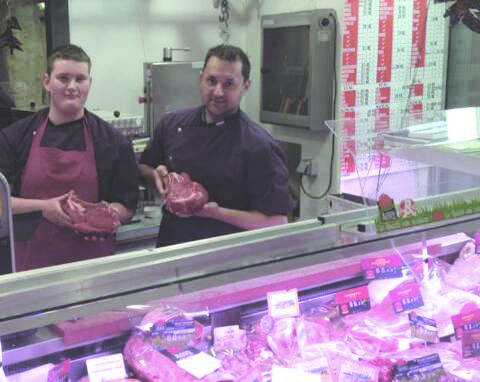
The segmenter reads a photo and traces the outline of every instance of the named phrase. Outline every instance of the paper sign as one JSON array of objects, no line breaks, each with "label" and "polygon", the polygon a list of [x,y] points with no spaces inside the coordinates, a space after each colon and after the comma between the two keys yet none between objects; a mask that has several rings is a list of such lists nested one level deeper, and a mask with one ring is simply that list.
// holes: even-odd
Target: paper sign
[{"label": "paper sign", "polygon": [[389,255],[385,256],[372,258],[362,260],[361,265],[364,273],[364,277],[368,280],[377,279],[383,279],[396,278],[403,277],[404,274],[403,269],[403,262],[398,255]]},{"label": "paper sign", "polygon": [[298,369],[294,369],[282,367],[277,365],[273,365],[271,374],[272,382],[317,382],[322,381],[318,375],[300,370]]},{"label": "paper sign", "polygon": [[316,381],[323,382],[333,382],[332,373],[327,359],[323,357],[319,357],[308,361],[304,361],[296,364],[296,368],[298,368],[309,373],[314,374],[321,378]]},{"label": "paper sign", "polygon": [[200,379],[213,372],[221,367],[221,361],[203,352],[200,352],[189,357],[183,358],[181,360],[177,361],[177,365],[195,377]]},{"label": "paper sign", "polygon": [[234,325],[230,326],[220,327],[214,328],[214,348],[216,351],[227,350],[245,350],[247,342],[245,330],[239,329],[239,325]]},{"label": "paper sign", "polygon": [[298,316],[300,313],[297,288],[285,291],[279,291],[271,292],[267,293],[267,299],[268,303],[269,315],[274,318],[287,317],[293,317]]},{"label": "paper sign", "polygon": [[339,311],[341,315],[346,315],[366,311],[370,309],[370,300],[367,286],[363,286],[361,287],[355,288],[343,291],[336,293],[336,303],[338,307]]},{"label": "paper sign", "polygon": [[464,332],[462,338],[462,352],[463,358],[477,357],[480,356],[480,330],[476,330],[472,331]]},{"label": "paper sign", "polygon": [[411,328],[411,333],[412,337],[420,338],[430,343],[435,343],[439,342],[438,332],[437,325],[435,320],[417,315],[415,312],[410,312],[408,316]]},{"label": "paper sign", "polygon": [[89,378],[89,382],[102,382],[106,380],[125,378],[127,377],[127,375],[122,354],[118,353],[116,354],[99,357],[86,360],[87,369]]},{"label": "paper sign", "polygon": [[453,325],[455,332],[455,337],[458,339],[462,338],[464,332],[476,330],[480,329],[480,309],[478,309],[468,313],[462,313],[455,315],[451,317]]},{"label": "paper sign", "polygon": [[398,287],[389,292],[389,294],[395,313],[400,313],[409,310],[415,309],[424,305],[423,299],[420,290],[419,286],[416,282],[412,281],[401,284],[399,287]]},{"label": "paper sign", "polygon": [[366,382],[377,382],[379,377],[379,369],[375,366],[349,360],[342,360],[339,375],[338,381],[341,382],[359,381]]},{"label": "paper sign", "polygon": [[185,345],[190,341],[195,338],[196,333],[195,322],[194,320],[179,320],[177,321],[169,321],[161,324],[155,323],[152,328],[151,335],[153,345],[157,350],[166,348],[170,346],[181,345]]},{"label": "paper sign", "polygon": [[434,382],[446,381],[446,375],[439,356],[437,353],[409,361],[405,364],[399,365],[394,365],[394,371],[395,381],[402,382],[408,382],[413,380],[417,381]]}]

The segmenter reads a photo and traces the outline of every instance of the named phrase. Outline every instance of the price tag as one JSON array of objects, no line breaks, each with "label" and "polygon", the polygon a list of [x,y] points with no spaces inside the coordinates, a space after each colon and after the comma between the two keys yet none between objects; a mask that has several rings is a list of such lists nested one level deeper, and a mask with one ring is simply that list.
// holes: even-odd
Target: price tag
[{"label": "price tag", "polygon": [[410,312],[408,316],[411,328],[411,336],[422,339],[429,343],[438,343],[439,341],[437,325],[435,320],[417,315],[415,312]]},{"label": "price tag", "polygon": [[152,344],[157,350],[166,348],[172,346],[186,345],[190,340],[194,339],[196,334],[195,321],[193,320],[180,320],[176,321],[170,321],[162,323],[155,323],[152,328],[151,332]]},{"label": "price tag", "polygon": [[282,367],[277,365],[273,365],[271,374],[272,382],[320,382],[318,375],[301,370]]},{"label": "price tag", "polygon": [[199,353],[183,358],[177,361],[177,365],[195,377],[200,379],[213,372],[221,367],[221,361],[203,352],[199,352]]},{"label": "price tag", "polygon": [[127,377],[127,375],[122,354],[121,353],[105,356],[89,359],[86,362],[87,369],[89,378],[89,382],[102,382],[106,380],[118,379]]},{"label": "price tag", "polygon": [[415,309],[424,305],[423,299],[420,290],[419,286],[416,282],[412,281],[400,285],[400,286],[389,292],[390,297],[395,313],[400,313],[409,310]]},{"label": "price tag", "polygon": [[394,373],[395,381],[402,382],[409,382],[413,380],[415,381],[436,382],[445,381],[447,377],[440,359],[439,355],[435,353],[430,355],[409,361],[405,364],[399,365],[394,365]]},{"label": "price tag", "polygon": [[476,357],[480,356],[480,330],[475,330],[473,331],[464,332],[462,338],[462,352],[463,358],[467,358]]},{"label": "price tag", "polygon": [[245,350],[247,342],[245,330],[239,329],[239,325],[234,325],[230,326],[220,327],[214,328],[214,348],[216,351],[227,350]]},{"label": "price tag", "polygon": [[320,357],[312,360],[306,361],[300,362],[302,363],[297,363],[297,367],[309,373],[317,375],[321,379],[317,379],[317,381],[322,382],[333,382],[332,374],[327,358]]},{"label": "price tag", "polygon": [[350,289],[336,293],[336,303],[338,308],[341,315],[346,315],[366,311],[370,309],[370,300],[367,286],[363,286],[356,288]]},{"label": "price tag", "polygon": [[398,255],[393,254],[386,256],[378,257],[367,259],[362,260],[361,264],[364,274],[365,279],[369,280],[378,279],[382,279],[399,278],[404,276],[404,270],[405,270],[403,262]]},{"label": "price tag", "polygon": [[462,338],[464,332],[466,332],[480,329],[480,309],[478,309],[468,313],[462,313],[455,315],[451,317],[455,333],[456,340]]},{"label": "price tag", "polygon": [[339,377],[338,381],[341,382],[359,381],[366,382],[378,382],[379,374],[379,370],[376,366],[365,364],[351,360],[342,360],[340,369],[339,373]]},{"label": "price tag", "polygon": [[267,293],[267,299],[268,303],[269,315],[274,318],[289,317],[293,317],[298,316],[300,313],[297,288],[285,291],[279,291],[271,292]]}]

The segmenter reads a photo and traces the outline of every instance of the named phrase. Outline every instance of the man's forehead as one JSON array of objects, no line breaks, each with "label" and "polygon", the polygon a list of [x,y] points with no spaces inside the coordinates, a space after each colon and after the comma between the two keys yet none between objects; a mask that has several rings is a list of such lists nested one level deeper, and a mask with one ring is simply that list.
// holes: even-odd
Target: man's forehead
[{"label": "man's forehead", "polygon": [[72,65],[78,69],[80,68],[85,69],[89,72],[89,65],[87,62],[69,59],[62,58],[58,58],[53,61],[52,66],[53,70],[58,69],[58,67],[63,67]]},{"label": "man's forehead", "polygon": [[231,61],[222,60],[210,61],[210,59],[205,68],[204,73],[205,74],[210,77],[235,79],[241,77],[242,77],[242,63],[238,61],[230,62]]}]

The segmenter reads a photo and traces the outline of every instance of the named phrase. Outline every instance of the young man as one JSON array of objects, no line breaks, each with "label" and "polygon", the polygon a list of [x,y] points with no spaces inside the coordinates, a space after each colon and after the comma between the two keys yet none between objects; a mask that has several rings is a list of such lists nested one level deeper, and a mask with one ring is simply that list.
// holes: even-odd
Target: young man
[{"label": "young man", "polygon": [[164,209],[156,246],[167,245],[286,223],[288,213],[292,207],[292,202],[288,189],[288,173],[283,152],[270,135],[262,128],[252,121],[239,108],[240,102],[250,86],[250,62],[245,53],[237,47],[226,45],[219,45],[208,50],[200,77],[200,84],[203,106],[167,114],[158,124],[152,140],[141,156],[139,170],[144,179],[159,190],[160,194],[165,195],[164,177],[170,172],[187,172],[194,181],[203,185],[209,193],[209,203],[194,216],[178,216]]},{"label": "young man", "polygon": [[136,206],[138,195],[138,174],[133,150],[129,141],[110,125],[84,108],[92,80],[90,74],[91,63],[89,57],[79,46],[65,45],[54,50],[48,59],[47,71],[43,79],[44,86],[50,94],[50,107],[23,119],[0,131],[0,171],[5,175],[12,187],[12,213],[42,210],[43,218],[32,239],[27,242],[16,242],[15,249],[17,271],[114,254],[114,236],[101,241],[87,240],[73,231],[71,219],[61,210],[60,202],[72,189],[79,198],[89,202],[107,201],[122,223],[130,219]]}]

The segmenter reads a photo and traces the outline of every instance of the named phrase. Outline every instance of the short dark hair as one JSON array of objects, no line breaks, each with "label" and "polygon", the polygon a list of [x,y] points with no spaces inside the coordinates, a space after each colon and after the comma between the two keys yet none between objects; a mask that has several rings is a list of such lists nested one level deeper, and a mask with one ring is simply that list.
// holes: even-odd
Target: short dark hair
[{"label": "short dark hair", "polygon": [[67,44],[58,47],[53,50],[49,56],[47,62],[47,74],[50,75],[53,69],[54,63],[57,59],[74,60],[72,61],[84,62],[88,64],[88,70],[90,73],[91,66],[91,62],[90,58],[83,49],[76,45],[72,44]]},{"label": "short dark hair", "polygon": [[242,64],[242,75],[244,80],[248,80],[250,75],[250,71],[251,67],[250,62],[248,57],[244,51],[238,47],[230,45],[225,44],[221,44],[211,48],[207,52],[202,70],[204,70],[209,60],[212,56],[226,61],[233,62],[240,61]]}]

